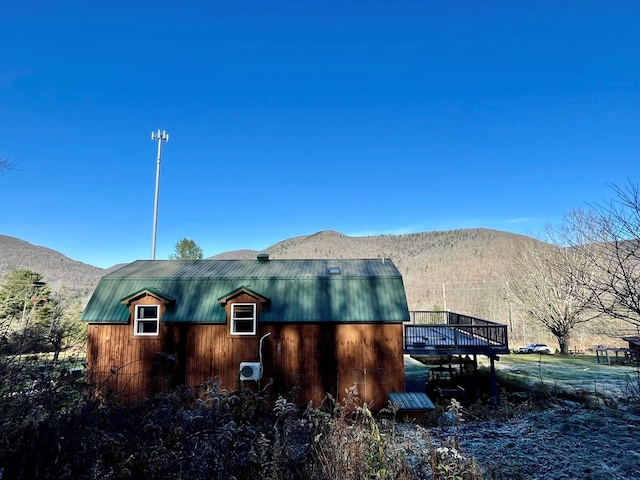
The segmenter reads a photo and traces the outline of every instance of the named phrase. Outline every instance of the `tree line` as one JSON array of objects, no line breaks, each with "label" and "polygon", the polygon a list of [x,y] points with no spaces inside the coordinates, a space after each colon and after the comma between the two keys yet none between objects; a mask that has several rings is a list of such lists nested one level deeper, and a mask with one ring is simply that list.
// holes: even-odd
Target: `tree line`
[{"label": "tree line", "polygon": [[[561,353],[569,353],[577,330],[582,327],[596,325],[599,333],[618,337],[640,333],[640,191],[637,184],[630,183],[623,187],[611,185],[615,199],[593,205],[588,209],[576,209],[567,213],[559,225],[547,226],[538,241],[526,242],[507,275],[508,279],[491,281],[484,292],[474,292],[474,309],[494,310],[495,295],[488,295],[487,290],[496,290],[495,284],[501,283],[511,319],[512,306],[518,313],[540,325],[555,338]],[[193,240],[185,238],[176,243],[172,259],[203,259],[202,251]],[[446,304],[446,284],[442,282],[442,299]],[[480,290],[479,285],[474,285],[473,290]],[[483,307],[483,301],[490,302]]]},{"label": "tree line", "polygon": [[573,210],[566,214],[561,224],[547,227],[543,237],[544,243],[531,243],[528,249],[522,252],[514,266],[513,279],[508,286],[508,294],[516,306],[527,315],[544,326],[556,339],[561,353],[569,353],[573,334],[579,326],[598,322],[599,326],[609,327],[605,333],[620,337],[627,335],[640,335],[640,191],[637,184],[629,182],[626,186],[610,186],[615,194],[613,199],[582,209]]}]

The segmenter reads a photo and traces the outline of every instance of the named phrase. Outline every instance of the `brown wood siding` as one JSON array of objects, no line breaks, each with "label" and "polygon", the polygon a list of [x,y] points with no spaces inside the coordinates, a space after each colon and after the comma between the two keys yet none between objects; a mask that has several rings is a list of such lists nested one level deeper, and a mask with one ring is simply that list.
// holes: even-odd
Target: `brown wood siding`
[{"label": "brown wood siding", "polygon": [[170,355],[176,353],[167,348],[167,342],[171,345],[177,342],[171,338],[176,333],[166,325],[160,323],[158,336],[134,336],[134,310],[137,304],[160,304],[159,314],[161,319],[165,308],[164,303],[150,296],[145,296],[130,306],[130,322],[126,324],[93,324],[88,327],[87,367],[89,380],[98,395],[107,396],[114,395],[126,403],[140,400],[146,396],[151,396],[177,384],[183,383],[184,377],[177,373],[176,360]]},{"label": "brown wood siding", "polygon": [[359,396],[372,408],[377,410],[386,407],[388,403],[387,392],[404,392],[404,360],[402,346],[402,325],[396,324],[383,324],[359,325],[336,325],[336,343],[338,363],[338,388],[340,401],[344,398],[346,389],[350,388],[353,384],[357,384]]},{"label": "brown wood siding", "polygon": [[269,331],[273,334],[265,340],[263,349],[264,369],[263,386],[273,378],[273,391],[283,395],[291,395],[300,404],[306,404],[310,401],[317,406],[321,404],[327,392],[340,401],[345,397],[346,389],[357,383],[360,397],[376,410],[387,406],[387,392],[404,392],[404,360],[402,346],[402,324],[380,324],[370,325],[354,324],[276,325],[262,326],[261,335]]},{"label": "brown wood siding", "polygon": [[[360,397],[375,409],[387,406],[387,393],[404,391],[404,365],[402,345],[402,326],[393,324],[357,325],[313,324],[273,324],[260,326],[255,337],[241,338],[229,337],[228,326],[192,325],[189,331],[189,356],[187,371],[187,383],[194,385],[210,378],[219,379],[224,389],[234,390],[240,386],[238,382],[239,364],[244,361],[259,361],[259,338],[268,333],[272,334],[263,341],[263,352],[264,374],[259,386],[264,387],[271,383],[266,391],[274,396],[281,395],[293,399],[301,405],[311,402],[318,407],[323,401],[327,393],[340,400],[344,398],[347,389],[357,382]],[[254,389],[258,387],[257,382],[243,382],[242,386]]]},{"label": "brown wood siding", "polygon": [[239,366],[242,361],[255,362],[259,361],[258,345],[260,336],[230,336],[229,327],[226,323],[225,325],[190,325],[187,337],[187,347],[188,357],[186,361],[186,382],[190,385],[197,385],[208,380],[219,380],[223,389],[230,391],[237,390],[239,386]]},{"label": "brown wood siding", "polygon": [[163,350],[162,337],[141,337],[133,335],[133,325],[91,325],[88,330],[88,349],[87,358],[89,378],[92,385],[101,392],[108,395],[113,394],[125,402],[132,402],[162,390],[162,379],[165,375],[161,370],[163,366],[163,358],[157,354]]},{"label": "brown wood siding", "polygon": [[[300,406],[310,402],[319,407],[328,392],[340,401],[344,398],[346,389],[357,383],[360,397],[376,410],[387,406],[387,393],[404,391],[404,371],[402,345],[402,324],[353,325],[315,324],[285,324],[259,325],[257,336],[230,336],[229,325],[161,324],[159,337],[137,337],[133,335],[133,324],[123,325],[89,325],[88,369],[93,382],[104,391],[110,391],[126,402],[135,401],[180,384],[195,386],[211,379],[219,380],[223,389],[230,391],[245,386],[254,390],[272,384],[265,389],[275,399],[279,394],[294,399]],[[245,361],[259,362],[259,339],[268,332],[272,334],[263,341],[264,374],[261,382],[245,382],[239,385],[239,364]]]},{"label": "brown wood siding", "polygon": [[185,380],[188,385],[195,386],[207,381],[219,381],[223,390],[234,391],[243,386],[239,382],[239,367],[241,362],[259,362],[259,340],[264,333],[259,330],[257,335],[231,335],[229,320],[231,316],[231,305],[235,303],[257,303],[256,314],[258,319],[262,309],[262,305],[258,298],[242,290],[225,304],[227,323],[214,325],[200,324],[190,324],[186,339],[186,350],[188,354],[184,364],[185,372]]},{"label": "brown wood siding", "polygon": [[273,382],[271,390],[275,393],[291,399],[300,404],[306,404],[311,401],[314,405],[319,406],[324,399],[327,392],[336,395],[336,360],[329,345],[322,342],[327,333],[332,334],[333,326],[309,325],[291,325],[275,324],[263,326],[264,330],[273,334],[265,340],[263,353],[264,359],[264,383]]}]

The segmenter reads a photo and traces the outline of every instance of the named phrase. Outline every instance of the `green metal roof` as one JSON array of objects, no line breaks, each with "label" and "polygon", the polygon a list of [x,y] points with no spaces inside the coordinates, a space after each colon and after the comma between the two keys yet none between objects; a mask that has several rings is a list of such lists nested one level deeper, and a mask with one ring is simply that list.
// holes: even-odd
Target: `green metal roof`
[{"label": "green metal roof", "polygon": [[[376,322],[397,323],[409,320],[408,308],[402,278],[396,266],[388,259],[330,260],[140,260],[127,265],[101,279],[81,317],[81,321],[96,323],[125,323],[129,321],[129,310],[120,301],[144,289],[162,293],[164,297],[174,299],[163,316],[162,322],[226,323],[225,311],[219,300],[242,286],[269,299],[260,316],[260,322],[322,322],[363,323]],[[340,274],[330,273],[330,267],[339,267]]]}]

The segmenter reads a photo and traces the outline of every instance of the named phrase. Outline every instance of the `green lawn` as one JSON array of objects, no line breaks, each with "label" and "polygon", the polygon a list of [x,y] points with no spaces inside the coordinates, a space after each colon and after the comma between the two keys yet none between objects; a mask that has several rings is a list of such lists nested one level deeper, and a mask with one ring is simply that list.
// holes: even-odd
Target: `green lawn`
[{"label": "green lawn", "polygon": [[407,355],[404,356],[405,376],[405,390],[409,392],[424,392],[428,373],[428,367]]},{"label": "green lawn", "polygon": [[[563,356],[557,355],[521,354],[502,355],[495,365],[499,376],[505,378],[514,378],[524,383],[533,385],[542,382],[549,388],[575,392],[595,393],[615,398],[622,397],[628,397],[630,393],[638,393],[640,370],[639,366],[599,364],[595,355]],[[406,387],[407,391],[423,391],[429,368],[406,356],[405,365]],[[490,363],[488,358],[481,356],[477,358],[480,367],[489,367]]]},{"label": "green lawn", "polygon": [[[564,356],[558,355],[523,354],[513,354],[501,357],[499,362],[496,362],[496,367],[500,375],[515,377],[528,383],[543,383],[550,387],[568,391],[595,393],[613,397],[628,397],[631,389],[638,389],[638,375],[640,371],[637,366],[598,363],[595,355]],[[479,363],[484,366],[489,366],[489,360],[481,356]]]}]

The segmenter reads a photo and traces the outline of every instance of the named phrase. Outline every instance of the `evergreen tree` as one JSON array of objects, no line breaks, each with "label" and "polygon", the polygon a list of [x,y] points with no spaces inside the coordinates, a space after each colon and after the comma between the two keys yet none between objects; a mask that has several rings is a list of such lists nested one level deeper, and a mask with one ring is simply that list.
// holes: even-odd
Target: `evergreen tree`
[{"label": "evergreen tree", "polygon": [[34,336],[39,337],[45,325],[48,325],[59,309],[57,305],[58,301],[54,298],[49,287],[44,281],[40,274],[26,269],[20,269],[12,272],[5,277],[0,287],[0,338],[4,346],[11,345],[20,349],[29,349],[29,345],[40,342],[36,341]]}]

